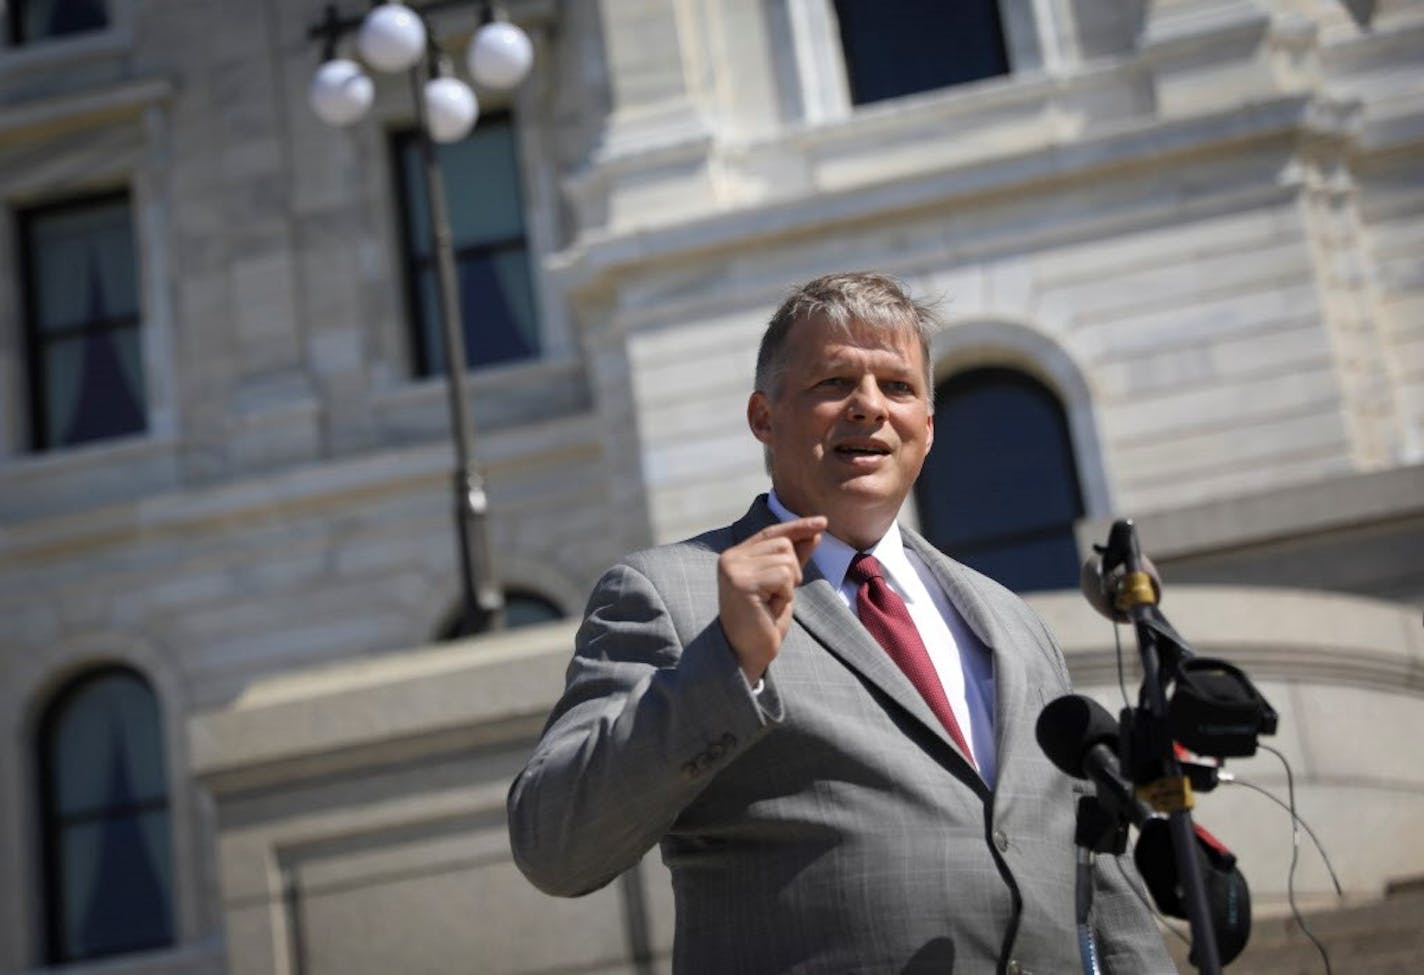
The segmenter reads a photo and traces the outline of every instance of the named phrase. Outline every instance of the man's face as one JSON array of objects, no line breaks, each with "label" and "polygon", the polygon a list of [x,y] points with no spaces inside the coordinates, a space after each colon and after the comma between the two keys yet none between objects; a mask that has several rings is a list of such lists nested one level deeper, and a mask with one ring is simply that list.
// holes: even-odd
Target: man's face
[{"label": "man's face", "polygon": [[826,515],[831,534],[858,548],[866,548],[878,541],[889,527],[918,476],[933,439],[933,424],[921,348],[912,328],[891,332],[854,327],[848,336],[809,320],[795,323],[787,338],[787,365],[774,392],[753,394],[748,406],[749,426],[770,452],[773,485],[784,504],[800,516]]}]

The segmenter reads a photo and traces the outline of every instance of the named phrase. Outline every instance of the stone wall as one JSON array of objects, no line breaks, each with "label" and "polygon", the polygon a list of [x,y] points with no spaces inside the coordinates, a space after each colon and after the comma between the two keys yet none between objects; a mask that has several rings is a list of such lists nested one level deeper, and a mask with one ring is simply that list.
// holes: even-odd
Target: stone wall
[{"label": "stone wall", "polygon": [[[760,451],[743,427],[755,345],[764,321],[791,284],[830,270],[880,268],[941,299],[947,327],[933,345],[937,377],[977,365],[1010,364],[1042,379],[1064,399],[1088,515],[1079,542],[1098,540],[1108,520],[1132,514],[1171,581],[1308,587],[1418,601],[1419,465],[1424,461],[1424,11],[1408,0],[1304,5],[1291,0],[1002,0],[1010,74],[861,107],[851,104],[831,0],[513,0],[511,14],[534,35],[535,75],[508,104],[517,126],[543,356],[473,375],[479,457],[489,470],[495,548],[508,583],[576,613],[595,576],[621,552],[688,534],[741,512],[765,483]],[[505,655],[424,647],[455,604],[448,419],[441,380],[413,376],[389,135],[412,123],[406,90],[381,83],[373,120],[329,132],[310,115],[304,90],[320,55],[307,36],[322,2],[113,1],[111,30],[32,48],[0,47],[0,972],[38,963],[40,867],[33,750],[48,696],[87,666],[124,661],[152,680],[168,723],[180,944],[172,951],[104,970],[287,971],[300,964],[344,969],[391,946],[329,935],[405,905],[417,922],[447,931],[448,903],[500,922],[410,951],[433,971],[479,951],[525,945],[528,965],[597,967],[665,949],[669,928],[665,900],[626,886],[575,905],[540,906],[499,857],[497,799],[556,684],[567,633]],[[124,187],[130,192],[139,262],[148,430],[139,437],[38,454],[28,449],[24,320],[13,215],[27,206]],[[1261,665],[1290,712],[1416,720],[1410,671],[1361,681],[1350,641],[1315,648],[1298,675],[1284,641]],[[1346,797],[1371,802],[1395,786],[1354,790],[1347,763],[1398,776],[1400,810],[1418,804],[1410,771],[1390,752],[1338,752],[1298,735],[1288,739],[1328,829],[1343,821]],[[447,676],[477,701],[486,666],[519,685],[525,711],[494,717],[452,703],[448,728],[430,704]],[[1232,616],[1241,634],[1291,626],[1313,599],[1271,602],[1288,616]],[[1352,890],[1375,891],[1395,865],[1371,853],[1352,877]],[[292,723],[292,754],[256,751],[267,721]],[[472,29],[464,11],[437,14],[438,31],[453,49]],[[1393,616],[1400,634],[1367,638],[1363,649],[1410,644],[1416,616]],[[1374,748],[1383,726],[1362,722],[1339,748]],[[384,698],[354,674],[379,674],[412,699]],[[587,953],[539,934],[567,926],[586,935]],[[1391,612],[1357,602],[1339,604],[1343,619]],[[416,726],[398,726],[400,708],[416,708]]]}]

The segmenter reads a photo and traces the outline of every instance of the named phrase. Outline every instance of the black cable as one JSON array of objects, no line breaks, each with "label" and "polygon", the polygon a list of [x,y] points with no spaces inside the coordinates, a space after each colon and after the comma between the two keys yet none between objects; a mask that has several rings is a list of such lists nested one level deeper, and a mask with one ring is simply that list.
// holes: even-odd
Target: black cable
[{"label": "black cable", "polygon": [[1295,874],[1298,862],[1299,846],[1299,829],[1297,825],[1300,821],[1296,811],[1296,803],[1292,770],[1285,756],[1278,750],[1268,745],[1260,744],[1262,749],[1275,755],[1281,762],[1286,774],[1289,804],[1288,808],[1292,821],[1292,854],[1288,877],[1288,900],[1294,919],[1302,931],[1317,949],[1322,958],[1327,975],[1334,975],[1326,948],[1310,929],[1298,907],[1295,897]]},{"label": "black cable", "polygon": [[1298,816],[1289,805],[1259,785],[1230,773],[1221,772],[1219,776],[1219,782],[1228,785],[1240,785],[1257,792],[1287,811],[1298,825],[1303,828],[1312,840],[1329,874],[1338,897],[1343,900],[1344,894],[1342,886],[1324,847],[1318,837],[1308,823]]},{"label": "black cable", "polygon": [[1114,622],[1112,626],[1115,640],[1117,673],[1119,686],[1125,708],[1132,708],[1127,692],[1124,673],[1123,653],[1119,626]]}]

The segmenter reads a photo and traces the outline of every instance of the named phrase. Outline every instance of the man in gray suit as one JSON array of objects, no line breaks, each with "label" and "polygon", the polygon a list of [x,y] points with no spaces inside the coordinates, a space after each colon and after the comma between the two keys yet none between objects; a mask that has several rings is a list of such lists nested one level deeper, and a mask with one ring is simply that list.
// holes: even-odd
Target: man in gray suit
[{"label": "man in gray suit", "polygon": [[[675,969],[680,972],[942,972],[1059,975],[1080,970],[1074,909],[1076,783],[1053,768],[1034,741],[1034,722],[1044,704],[1070,690],[1063,657],[1040,621],[1010,591],[946,557],[895,520],[932,444],[931,313],[882,274],[841,274],[817,279],[796,290],[773,317],[761,345],[747,422],[766,450],[773,488],[736,523],[692,539],[630,555],[601,579],[590,600],[564,689],[533,755],[509,792],[509,822],[515,861],[532,882],[551,895],[578,896],[605,885],[658,842],[672,875],[676,904]],[[1095,928],[1104,972],[1138,975],[1173,972],[1130,865],[1107,857],[1097,863]]]}]

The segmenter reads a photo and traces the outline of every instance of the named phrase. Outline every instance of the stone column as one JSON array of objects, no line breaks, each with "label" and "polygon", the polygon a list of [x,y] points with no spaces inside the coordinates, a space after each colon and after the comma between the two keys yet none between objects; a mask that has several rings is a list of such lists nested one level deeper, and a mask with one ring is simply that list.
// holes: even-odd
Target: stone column
[{"label": "stone column", "polygon": [[613,104],[601,151],[605,157],[616,157],[704,135],[707,127],[694,101],[688,80],[687,49],[679,16],[680,3],[675,0],[600,0],[607,65]]},{"label": "stone column", "polygon": [[1152,71],[1159,114],[1166,116],[1202,114],[1262,99],[1309,92],[1316,86],[1319,72],[1316,57],[1317,30],[1314,20],[1293,9],[1292,3],[1267,0],[1151,0],[1146,11],[1139,46]]}]

